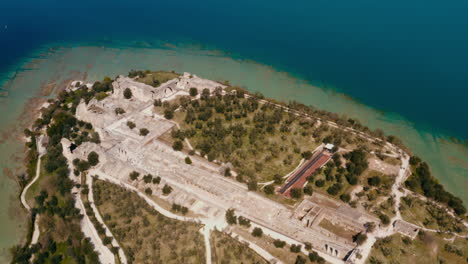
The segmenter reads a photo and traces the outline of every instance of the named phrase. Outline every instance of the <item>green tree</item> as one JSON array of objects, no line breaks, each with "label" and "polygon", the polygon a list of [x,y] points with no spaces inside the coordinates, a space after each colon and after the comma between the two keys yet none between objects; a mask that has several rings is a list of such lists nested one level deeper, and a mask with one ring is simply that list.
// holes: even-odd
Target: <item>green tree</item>
[{"label": "green tree", "polygon": [[358,244],[358,245],[362,245],[367,239],[367,235],[365,234],[359,233],[353,237],[354,242]]},{"label": "green tree", "polygon": [[303,189],[304,194],[311,195],[313,194],[313,189],[311,185],[306,185]]},{"label": "green tree", "polygon": [[125,110],[119,107],[118,107],[114,110],[117,116],[118,115],[126,113],[125,112]]},{"label": "green tree", "polygon": [[340,199],[344,202],[348,203],[351,199],[350,195],[348,194],[341,194],[340,197]]},{"label": "green tree", "polygon": [[151,187],[150,189],[149,187],[145,189],[145,192],[147,195],[151,195],[152,193]]},{"label": "green tree", "polygon": [[252,232],[252,235],[255,237],[261,237],[263,234],[263,230],[261,228],[257,227],[255,227]]},{"label": "green tree", "polygon": [[175,151],[181,151],[183,149],[183,145],[182,141],[178,140],[176,140],[173,144],[173,146],[172,146]]},{"label": "green tree", "polygon": [[296,259],[295,264],[306,264],[307,260],[303,257],[301,255],[297,255]]},{"label": "green tree", "polygon": [[164,112],[164,116],[165,118],[170,120],[171,119],[174,117],[174,111],[171,109],[165,109]]},{"label": "green tree", "polygon": [[236,218],[234,209],[228,209],[226,212],[225,216],[226,220],[229,225],[233,225],[237,224],[237,216]]},{"label": "green tree", "polygon": [[89,153],[87,158],[90,165],[91,166],[96,166],[99,162],[99,155],[94,151],[93,151]]},{"label": "green tree", "polygon": [[264,188],[264,190],[265,194],[270,195],[274,194],[275,189],[273,184],[268,184],[270,185],[266,185]]},{"label": "green tree", "polygon": [[286,244],[286,242],[278,239],[275,239],[273,243],[276,248],[283,248]]},{"label": "green tree", "polygon": [[140,174],[141,173],[139,173],[135,171],[134,171],[130,173],[129,176],[132,181],[133,181],[137,180]]},{"label": "green tree", "polygon": [[153,177],[152,183],[155,184],[159,184],[161,180],[162,179],[158,176],[154,178]]},{"label": "green tree", "polygon": [[150,174],[146,174],[148,175],[144,175],[143,178],[144,182],[147,183],[147,184],[152,182],[153,178],[154,177]]},{"label": "green tree", "polygon": [[132,98],[132,91],[128,88],[126,88],[123,93],[125,99],[129,99]]},{"label": "green tree", "polygon": [[170,187],[170,186],[166,184],[163,188],[162,190],[164,195],[169,195],[172,191],[172,187]]},{"label": "green tree", "polygon": [[131,129],[135,128],[136,126],[136,124],[135,123],[131,121],[127,121],[127,126]]},{"label": "green tree", "polygon": [[140,136],[145,136],[149,134],[149,130],[146,128],[142,128],[138,131],[140,132]]},{"label": "green tree", "polygon": [[192,87],[192,88],[189,89],[189,92],[190,96],[194,97],[198,95],[198,91],[197,88]]},{"label": "green tree", "polygon": [[325,185],[325,181],[321,179],[315,181],[315,185],[318,187],[323,187]]},{"label": "green tree", "polygon": [[301,250],[301,245],[297,244],[296,246],[296,244],[292,244],[290,248],[290,251],[295,253],[299,253]]},{"label": "green tree", "polygon": [[291,197],[295,199],[299,199],[302,198],[303,194],[302,189],[300,188],[292,188],[290,192]]},{"label": "green tree", "polygon": [[242,216],[239,216],[238,219],[239,224],[246,227],[250,227],[251,225],[250,220]]}]

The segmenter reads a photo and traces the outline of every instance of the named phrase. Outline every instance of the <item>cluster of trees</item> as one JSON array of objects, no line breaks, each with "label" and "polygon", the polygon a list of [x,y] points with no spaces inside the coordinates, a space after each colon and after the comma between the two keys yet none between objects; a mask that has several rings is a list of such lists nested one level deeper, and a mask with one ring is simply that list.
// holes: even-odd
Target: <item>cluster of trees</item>
[{"label": "cluster of trees", "polygon": [[457,215],[463,215],[466,213],[466,209],[461,199],[446,191],[442,185],[432,176],[428,164],[423,162],[419,158],[414,156],[410,160],[411,165],[415,168],[413,173],[408,179],[405,183],[406,187],[413,191],[421,193],[425,196],[433,199],[438,202],[446,204],[454,210]]},{"label": "cluster of trees", "polygon": [[172,206],[171,210],[175,212],[179,212],[183,214],[184,215],[188,213],[188,208],[184,206],[182,206],[176,203],[173,203]]},{"label": "cluster of trees", "polygon": [[[56,250],[57,241],[55,239],[59,236],[61,241],[65,241],[67,256],[73,258],[75,262],[80,263],[88,262],[93,263],[98,263],[98,256],[89,240],[85,239],[80,227],[81,215],[74,205],[74,197],[70,194],[73,183],[69,177],[70,171],[66,159],[62,153],[63,149],[60,142],[63,137],[74,141],[77,146],[86,141],[99,142],[99,136],[93,133],[91,124],[77,120],[74,116],[77,106],[82,98],[88,103],[98,92],[106,92],[112,89],[111,80],[106,78],[103,82],[97,82],[92,89],[82,86],[75,91],[68,92],[64,91],[60,93],[56,101],[51,101],[49,107],[43,111],[43,116],[34,122],[33,130],[38,131],[45,127],[49,140],[43,164],[45,173],[44,177],[50,178],[45,183],[53,184],[54,188],[47,188],[48,192],[43,184],[39,187],[44,189],[35,198],[36,204],[32,211],[33,221],[37,214],[41,214],[41,219],[49,225],[41,226],[42,233],[45,237],[41,241],[47,241],[43,244],[39,243],[30,248],[18,246],[12,250],[13,263],[28,263],[31,256],[34,252],[36,263],[58,263],[63,259],[63,255]],[[99,162],[99,156],[95,153],[89,153],[87,161],[74,162],[81,165],[80,170],[85,170]],[[67,105],[71,103],[71,108]]]},{"label": "cluster of trees", "polygon": [[[220,90],[215,90],[211,95],[209,89],[205,89],[201,92],[199,100],[189,97],[180,98],[178,106],[185,114],[183,130],[173,130],[172,136],[175,140],[174,149],[179,150],[184,146],[180,143],[186,138],[191,138],[194,147],[199,151],[202,156],[206,156],[210,161],[217,160],[225,162],[231,162],[236,170],[238,181],[251,183],[251,190],[256,190],[254,182],[260,177],[269,177],[265,175],[257,176],[267,171],[269,164],[276,166],[283,164],[288,166],[292,165],[294,158],[299,158],[301,154],[300,146],[296,145],[292,147],[286,144],[285,141],[294,140],[297,136],[300,140],[312,134],[307,130],[313,130],[313,122],[306,120],[299,120],[295,115],[287,113],[270,104],[261,104],[254,98],[244,98],[244,92],[222,94]],[[252,156],[261,157],[253,165],[250,161]],[[166,111],[171,112],[174,106],[167,104]],[[306,151],[302,155],[309,159],[311,153]],[[267,193],[271,193],[271,186],[265,189]],[[295,121],[294,132],[290,129]],[[291,138],[287,139],[287,134],[291,134]],[[271,135],[281,139],[272,139]],[[280,162],[275,162],[280,158]]]},{"label": "cluster of trees", "polygon": [[347,160],[346,167],[347,173],[345,177],[351,185],[353,185],[357,184],[358,178],[368,167],[367,156],[366,150],[359,148],[347,153],[343,155]]}]

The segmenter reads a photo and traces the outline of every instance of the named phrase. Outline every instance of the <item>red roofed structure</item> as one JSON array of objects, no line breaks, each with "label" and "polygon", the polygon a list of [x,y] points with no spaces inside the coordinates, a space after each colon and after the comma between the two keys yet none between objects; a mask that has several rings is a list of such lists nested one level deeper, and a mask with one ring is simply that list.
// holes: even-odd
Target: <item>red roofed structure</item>
[{"label": "red roofed structure", "polygon": [[307,177],[311,175],[314,171],[326,164],[331,157],[331,153],[327,150],[323,150],[318,152],[311,158],[307,161],[293,174],[287,179],[285,184],[280,188],[279,192],[286,197],[290,197],[290,193],[291,189],[296,188],[303,188],[307,181]]}]

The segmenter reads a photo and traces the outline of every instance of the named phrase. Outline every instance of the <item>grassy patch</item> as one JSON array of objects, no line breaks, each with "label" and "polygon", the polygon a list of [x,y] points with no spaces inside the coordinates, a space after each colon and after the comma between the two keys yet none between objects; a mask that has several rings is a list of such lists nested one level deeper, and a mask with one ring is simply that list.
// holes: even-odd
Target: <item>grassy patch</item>
[{"label": "grassy patch", "polygon": [[290,246],[286,245],[282,248],[275,247],[273,243],[276,240],[269,236],[264,234],[260,237],[255,237],[246,229],[241,227],[235,226],[237,227],[233,227],[233,230],[244,238],[254,243],[268,252],[272,255],[285,263],[295,263],[298,254],[307,259],[309,258],[302,253],[295,253],[290,251]]},{"label": "grassy patch", "polygon": [[211,234],[212,258],[212,263],[221,264],[240,264],[247,263],[258,264],[269,263],[245,244],[233,238],[227,234],[215,230]]},{"label": "grassy patch", "polygon": [[[416,264],[439,263],[466,263],[466,259],[468,255],[468,241],[465,239],[457,238],[452,242],[444,239],[443,235],[426,233],[422,232],[418,237],[413,240],[410,240],[399,234],[394,235],[386,238],[380,239],[375,243],[366,263],[372,264],[383,263],[409,263]],[[456,253],[458,249],[461,256]]]},{"label": "grassy patch", "polygon": [[115,237],[121,245],[128,259],[136,263],[205,263],[205,252],[203,238],[199,230],[202,227],[198,224],[170,219],[160,214],[152,208],[141,198],[136,194],[116,185],[98,180],[94,184],[95,201],[107,225],[112,231]]},{"label": "grassy patch", "polygon": [[179,77],[180,75],[174,72],[159,71],[156,71],[152,72],[146,72],[145,76],[143,77],[138,78],[137,81],[140,82],[156,87],[163,83],[173,79]]}]

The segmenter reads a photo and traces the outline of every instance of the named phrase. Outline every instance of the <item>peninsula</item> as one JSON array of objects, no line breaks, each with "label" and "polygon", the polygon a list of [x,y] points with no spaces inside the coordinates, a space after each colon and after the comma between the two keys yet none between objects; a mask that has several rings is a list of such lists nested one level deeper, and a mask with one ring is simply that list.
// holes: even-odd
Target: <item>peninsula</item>
[{"label": "peninsula", "polygon": [[56,97],[42,107],[40,117],[25,132],[28,139],[27,177],[21,197],[22,204],[31,214],[31,230],[25,243],[12,250],[14,263],[318,263],[464,263],[468,256],[466,210],[460,199],[447,192],[431,174],[428,164],[413,155],[398,139],[379,130],[372,131],[355,120],[305,106],[296,102],[278,102],[228,83],[204,79],[194,74],[159,71],[132,71],[128,74],[89,83],[84,80],[74,80]]}]

